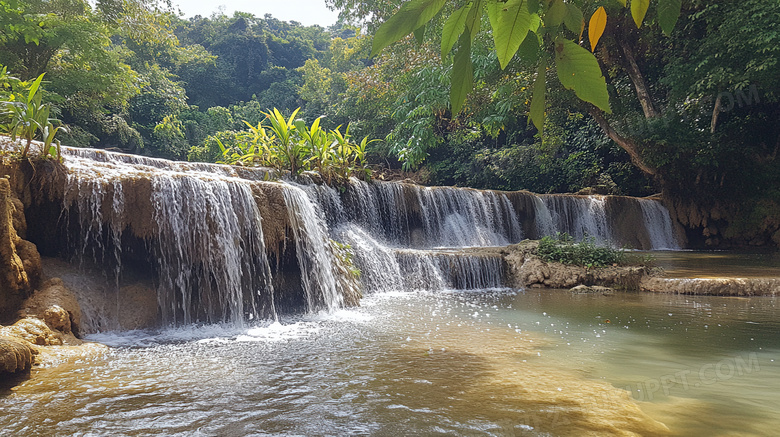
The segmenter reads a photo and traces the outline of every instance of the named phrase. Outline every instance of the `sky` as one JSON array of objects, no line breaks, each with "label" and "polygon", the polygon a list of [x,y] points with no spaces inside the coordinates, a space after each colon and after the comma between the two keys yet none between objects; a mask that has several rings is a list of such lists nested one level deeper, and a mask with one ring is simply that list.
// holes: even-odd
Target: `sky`
[{"label": "sky", "polygon": [[297,21],[306,26],[317,24],[325,28],[337,22],[338,13],[327,8],[324,0],[173,0],[173,4],[177,6],[187,18],[197,15],[208,16],[217,11],[220,7],[224,7],[224,14],[231,16],[236,11],[247,12],[262,17],[269,12],[273,17],[283,21]]}]

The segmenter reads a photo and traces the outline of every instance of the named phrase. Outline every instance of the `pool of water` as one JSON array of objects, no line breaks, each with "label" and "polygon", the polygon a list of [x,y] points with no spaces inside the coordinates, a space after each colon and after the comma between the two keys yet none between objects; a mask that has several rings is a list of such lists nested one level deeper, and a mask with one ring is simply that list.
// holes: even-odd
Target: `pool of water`
[{"label": "pool of water", "polygon": [[750,278],[780,278],[780,253],[774,252],[752,252],[698,251],[653,251],[638,253],[648,254],[654,259],[657,266],[663,268],[669,277],[682,278],[727,278],[731,277]]},{"label": "pool of water", "polygon": [[623,293],[606,296],[533,289],[525,291],[497,290],[438,293],[402,293],[367,296],[362,307],[332,314],[283,319],[280,323],[244,327],[216,326],[180,328],[163,331],[98,334],[91,338],[112,345],[108,352],[88,359],[75,359],[56,367],[35,370],[32,378],[13,389],[0,390],[0,435],[523,435],[641,435],[722,436],[773,435],[780,426],[780,337],[780,302],[775,298],[694,297]]}]

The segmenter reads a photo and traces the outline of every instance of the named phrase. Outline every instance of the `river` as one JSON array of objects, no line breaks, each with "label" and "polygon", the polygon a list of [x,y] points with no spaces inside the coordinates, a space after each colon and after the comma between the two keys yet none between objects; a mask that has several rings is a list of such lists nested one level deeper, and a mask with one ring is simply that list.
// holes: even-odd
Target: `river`
[{"label": "river", "polygon": [[285,316],[277,323],[236,328],[228,324],[173,328],[165,330],[93,334],[90,338],[113,346],[106,353],[90,358],[72,359],[56,367],[35,369],[31,378],[0,397],[0,435],[564,435],[668,435],[691,436],[773,435],[780,425],[780,340],[777,336],[780,309],[776,298],[693,297],[619,292],[612,295],[573,294],[565,290],[528,290],[380,293],[367,296],[359,308],[305,316]]}]

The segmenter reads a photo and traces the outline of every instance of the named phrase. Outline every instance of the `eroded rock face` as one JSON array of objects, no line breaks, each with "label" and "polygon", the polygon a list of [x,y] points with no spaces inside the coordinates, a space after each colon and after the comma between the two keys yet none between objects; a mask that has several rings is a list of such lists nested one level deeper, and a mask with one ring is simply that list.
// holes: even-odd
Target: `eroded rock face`
[{"label": "eroded rock face", "polygon": [[0,320],[10,319],[24,299],[28,297],[39,281],[41,273],[40,257],[34,244],[21,239],[17,233],[15,226],[25,231],[26,225],[21,207],[21,202],[13,196],[9,180],[5,178],[0,178]]},{"label": "eroded rock face", "polygon": [[122,306],[122,310],[118,314],[119,323],[122,329],[129,330],[141,329],[155,327],[159,324],[159,314],[156,290],[142,283],[139,283],[122,287],[119,292],[119,298]]},{"label": "eroded rock face", "polygon": [[0,375],[5,372],[13,373],[30,369],[33,364],[34,360],[35,351],[28,343],[11,338],[0,337]]},{"label": "eroded rock face", "polygon": [[503,249],[507,267],[507,285],[517,288],[530,287],[571,288],[579,285],[611,287],[638,291],[640,282],[650,272],[646,267],[636,266],[593,268],[545,262],[535,255],[535,251],[538,241],[527,240]]},{"label": "eroded rock face", "polygon": [[696,295],[729,296],[775,296],[780,295],[780,279],[770,278],[678,278],[648,277],[641,280],[641,290],[651,292]]},{"label": "eroded rock face", "polygon": [[20,317],[35,317],[46,322],[51,328],[67,334],[72,334],[78,336],[81,324],[81,310],[74,293],[67,288],[59,278],[54,278],[45,282],[24,304],[22,309],[19,313]]}]

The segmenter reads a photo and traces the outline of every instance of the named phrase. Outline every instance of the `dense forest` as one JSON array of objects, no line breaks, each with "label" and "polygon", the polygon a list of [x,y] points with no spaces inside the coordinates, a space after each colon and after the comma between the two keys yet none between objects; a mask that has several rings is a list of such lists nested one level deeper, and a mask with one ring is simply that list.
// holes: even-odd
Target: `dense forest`
[{"label": "dense forest", "polygon": [[[505,57],[497,49],[488,14],[477,16],[469,45],[469,67],[473,73],[462,108],[453,113],[450,88],[464,67],[446,32],[473,3],[436,1],[445,6],[424,26],[372,56],[372,35],[406,2],[327,0],[330,6],[342,12],[339,24],[327,29],[243,13],[183,19],[168,5],[146,0],[103,0],[93,3],[81,0],[0,0],[0,101],[22,100],[36,78],[45,73],[42,84],[43,101],[51,104],[52,116],[68,127],[57,135],[65,145],[115,149],[152,156],[207,161],[223,161],[223,151],[240,147],[275,108],[287,116],[300,107],[297,117],[331,130],[349,128],[350,135],[381,140],[362,144],[373,167],[402,168],[425,183],[540,192],[592,192],[606,194],[649,195],[660,191],[708,205],[724,201],[748,206],[744,218],[749,222],[780,215],[780,102],[780,3],[776,1],[663,1],[643,12],[642,26],[623,2],[529,2],[550,28],[554,23],[594,55],[606,83],[609,111],[602,111],[562,84],[542,61],[555,55],[543,38],[525,38],[514,56]],[[543,125],[529,119],[531,96],[540,81],[546,90]],[[599,11],[606,11],[599,36],[585,30]],[[666,11],[669,4],[680,8],[679,17]]]}]

